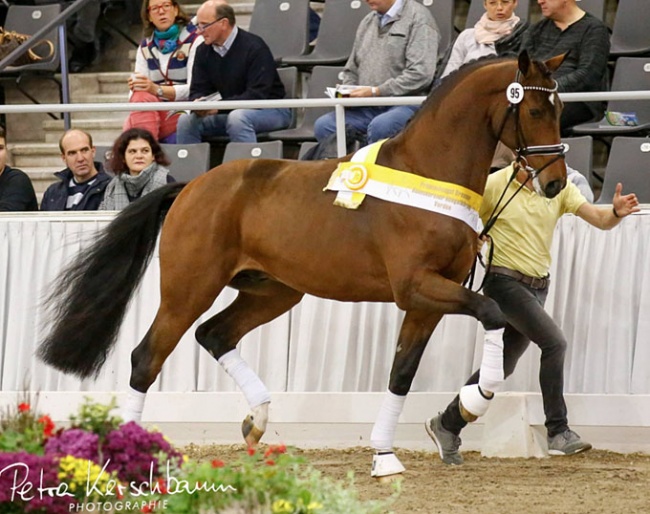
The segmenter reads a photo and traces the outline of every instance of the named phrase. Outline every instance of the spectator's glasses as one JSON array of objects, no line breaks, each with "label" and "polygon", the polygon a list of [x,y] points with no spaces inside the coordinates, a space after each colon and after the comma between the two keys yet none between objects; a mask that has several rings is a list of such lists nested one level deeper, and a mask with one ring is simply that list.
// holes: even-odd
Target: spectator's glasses
[{"label": "spectator's glasses", "polygon": [[197,29],[199,32],[203,32],[213,25],[220,21],[227,18],[221,17],[209,23],[205,24],[197,24]]},{"label": "spectator's glasses", "polygon": [[149,6],[147,10],[151,13],[156,12],[159,14],[170,11],[171,9],[174,5],[172,2],[167,2],[154,6]]}]

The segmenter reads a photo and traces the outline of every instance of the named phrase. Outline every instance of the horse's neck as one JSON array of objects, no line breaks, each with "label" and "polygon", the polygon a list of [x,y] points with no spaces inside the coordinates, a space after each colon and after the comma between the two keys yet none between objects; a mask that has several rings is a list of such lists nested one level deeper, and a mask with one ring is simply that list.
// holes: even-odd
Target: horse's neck
[{"label": "horse's neck", "polygon": [[490,88],[479,80],[464,80],[462,84],[457,84],[453,92],[447,95],[436,105],[428,105],[394,142],[390,155],[400,165],[408,167],[408,171],[431,178],[456,183],[482,193],[498,140],[491,120],[494,108]]}]

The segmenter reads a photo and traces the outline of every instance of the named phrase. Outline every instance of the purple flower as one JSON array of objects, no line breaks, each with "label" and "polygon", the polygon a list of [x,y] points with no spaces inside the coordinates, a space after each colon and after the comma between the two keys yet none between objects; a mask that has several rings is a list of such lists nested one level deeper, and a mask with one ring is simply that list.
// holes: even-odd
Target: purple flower
[{"label": "purple flower", "polygon": [[98,443],[99,439],[98,435],[81,429],[69,429],[63,431],[49,439],[45,446],[45,454],[59,456],[71,455],[77,458],[81,458],[97,462],[98,460]]},{"label": "purple flower", "polygon": [[176,459],[178,463],[182,462],[182,455],[178,452],[166,441],[161,433],[148,431],[134,422],[129,422],[110,432],[107,436],[102,448],[104,459],[110,459],[110,463],[107,468],[108,472],[116,471],[120,480],[127,482],[145,482],[149,480],[150,469],[153,463],[154,478],[158,475],[158,469],[159,463],[156,454],[163,452],[168,455],[170,459]]},{"label": "purple flower", "polygon": [[21,508],[20,512],[31,513],[64,514],[70,512],[70,505],[78,503],[75,498],[61,495],[62,491],[56,492],[61,482],[57,479],[59,465],[58,458],[51,455],[47,456],[34,455],[23,452],[16,453],[0,453],[0,511],[17,512],[10,507]]}]

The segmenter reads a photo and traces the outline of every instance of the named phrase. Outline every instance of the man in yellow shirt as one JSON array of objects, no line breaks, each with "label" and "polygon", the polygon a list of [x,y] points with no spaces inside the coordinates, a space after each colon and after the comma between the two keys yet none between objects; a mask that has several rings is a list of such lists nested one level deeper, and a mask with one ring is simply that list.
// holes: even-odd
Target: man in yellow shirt
[{"label": "man in yellow shirt", "polygon": [[[621,195],[623,185],[617,184],[611,208],[598,207],[588,202],[573,183],[569,182],[559,195],[552,199],[543,198],[533,191],[532,182],[526,171],[513,164],[489,176],[480,212],[484,224],[492,213],[499,198],[507,186],[504,202],[525,182],[523,187],[501,214],[489,233],[494,245],[493,261],[484,286],[485,294],[496,301],[508,320],[503,337],[503,370],[506,378],[514,371],[517,362],[532,340],[541,350],[540,373],[539,377],[546,420],[549,455],[570,455],[591,449],[591,445],[583,440],[568,427],[567,410],[563,395],[563,373],[567,342],[560,329],[544,309],[549,284],[550,252],[554,230],[558,220],[565,212],[574,214],[604,231],[613,228],[626,216],[639,210],[636,194]],[[468,422],[461,415],[458,395],[441,414],[426,421],[426,430],[438,448],[441,459],[447,464],[458,465],[464,463],[459,450],[461,442],[459,435]],[[480,373],[479,369],[468,379],[467,384],[477,384]],[[507,183],[516,168],[518,172],[514,181]]]}]

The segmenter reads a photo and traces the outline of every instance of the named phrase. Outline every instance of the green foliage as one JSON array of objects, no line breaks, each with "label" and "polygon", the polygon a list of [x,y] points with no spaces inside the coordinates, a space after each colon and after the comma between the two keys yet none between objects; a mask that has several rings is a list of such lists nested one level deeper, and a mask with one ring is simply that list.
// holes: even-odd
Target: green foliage
[{"label": "green foliage", "polygon": [[[386,512],[390,501],[376,502],[360,502],[354,488],[353,477],[348,476],[348,483],[337,482],[323,476],[302,458],[286,452],[285,446],[272,446],[264,453],[250,450],[232,463],[227,464],[221,461],[203,462],[188,461],[167,480],[171,488],[156,496],[157,500],[166,501],[166,512],[181,514],[231,512],[246,514],[268,513],[277,514],[377,514]],[[185,487],[185,493],[179,493]]]},{"label": "green foliage", "polygon": [[109,404],[105,405],[96,402],[91,398],[85,396],[84,402],[80,407],[77,415],[71,415],[70,420],[72,427],[82,429],[97,434],[103,440],[109,432],[119,427],[122,422],[122,418],[111,415],[111,411],[117,408],[117,403],[115,397],[112,398]]},{"label": "green foliage", "polygon": [[51,435],[54,425],[48,416],[39,416],[36,410],[31,406],[29,395],[25,394],[16,404],[6,407],[0,414],[0,452],[13,452],[24,451],[31,454],[44,455],[44,441]]}]

